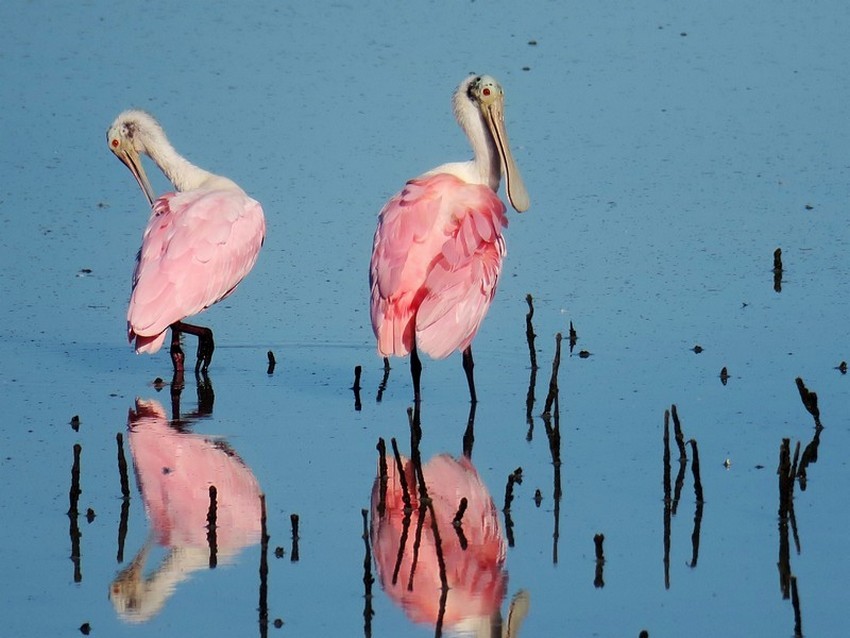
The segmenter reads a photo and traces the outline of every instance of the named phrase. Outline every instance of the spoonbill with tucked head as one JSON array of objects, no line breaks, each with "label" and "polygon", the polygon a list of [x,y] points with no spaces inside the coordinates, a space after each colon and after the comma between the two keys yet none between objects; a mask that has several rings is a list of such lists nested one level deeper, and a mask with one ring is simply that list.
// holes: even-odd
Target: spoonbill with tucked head
[{"label": "spoonbill with tucked head", "polygon": [[507,225],[506,209],[496,193],[504,173],[508,200],[518,213],[528,209],[530,201],[510,149],[504,123],[502,86],[492,77],[472,75],[462,81],[452,100],[456,119],[468,137],[475,155],[472,161],[443,164],[410,181],[386,203],[379,215],[370,266],[371,318],[379,352],[383,357],[411,355],[411,370],[415,401],[420,399],[421,364],[418,349],[439,360],[460,349],[472,403],[476,402],[471,344],[493,298],[506,249],[502,231]]},{"label": "spoonbill with tucked head", "polygon": [[[262,207],[231,180],[194,166],[172,147],[159,123],[145,111],[129,110],[120,114],[107,131],[107,141],[110,149],[129,169],[138,182],[152,208],[151,214],[136,261],[127,318],[129,341],[135,341],[136,353],[154,353],[162,347],[168,327],[172,330],[171,355],[175,370],[182,372],[184,357],[180,344],[180,332],[196,335],[199,341],[195,371],[208,369],[214,350],[214,341],[211,329],[182,322],[185,318],[194,315],[230,295],[255,264],[265,236],[265,221]],[[176,191],[156,198],[141,162],[140,155],[147,154],[172,183]]]}]

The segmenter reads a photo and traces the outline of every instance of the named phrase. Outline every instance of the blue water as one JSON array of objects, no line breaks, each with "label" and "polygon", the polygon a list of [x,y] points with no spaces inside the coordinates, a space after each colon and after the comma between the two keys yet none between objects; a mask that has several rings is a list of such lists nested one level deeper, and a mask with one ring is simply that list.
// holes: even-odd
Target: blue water
[{"label": "blue water", "polygon": [[[468,158],[469,150],[450,113],[450,93],[467,72],[492,73],[505,87],[508,131],[533,204],[527,214],[509,214],[508,255],[496,300],[475,342],[478,403],[472,461],[502,517],[508,475],[521,466],[524,480],[514,487],[502,618],[519,592],[531,602],[519,636],[626,636],[795,635],[795,614],[781,590],[777,463],[783,437],[806,448],[816,433],[795,385],[796,376],[818,394],[823,429],[817,456],[794,500],[799,552],[792,534],[788,564],[797,580],[802,633],[812,636],[844,635],[848,628],[844,600],[850,562],[843,541],[850,438],[848,378],[835,368],[848,357],[848,239],[846,211],[850,193],[846,3],[715,2],[697,6],[655,0],[628,8],[614,2],[322,3],[182,3],[5,3],[0,10],[0,84],[5,106],[0,129],[0,380],[4,418],[0,431],[3,635],[76,635],[85,622],[95,636],[157,635],[429,636],[435,626],[413,622],[376,581],[365,598],[362,509],[369,509],[381,437],[411,454],[407,410],[413,399],[406,361],[395,361],[381,403],[374,400],[382,374],[368,321],[367,266],[377,210],[407,179],[443,162]],[[269,234],[258,264],[236,293],[199,320],[214,328],[218,345],[210,372],[215,398],[211,414],[188,420],[191,432],[226,440],[266,493],[268,534],[267,624],[261,616],[261,544],[250,545],[214,569],[197,569],[170,591],[159,612],[144,623],[126,623],[110,602],[109,590],[151,534],[127,439],[128,414],[138,396],[172,409],[168,389],[156,390],[154,378],[171,378],[169,355],[135,356],[125,342],[124,320],[133,262],[147,215],[138,187],[105,146],[105,130],[128,106],[147,109],[159,119],[177,149],[203,167],[232,177],[265,206]],[[443,362],[424,362],[421,458],[462,454],[469,404],[458,354]],[[696,503],[690,464],[671,526],[669,580],[664,571],[663,416],[676,403],[686,438],[698,440],[704,495],[696,566],[692,564]],[[579,336],[572,356],[564,340],[559,378],[560,460],[555,467],[542,418],[557,333],[566,334],[572,321]],[[526,403],[530,373],[525,327],[527,293],[533,295],[538,364],[530,437]],[[123,556],[118,558],[122,501],[115,434],[123,432],[131,489]],[[79,517],[67,517],[75,444],[81,445]],[[593,537],[604,533],[604,587],[597,586]],[[181,400],[184,415],[199,409],[191,374]],[[155,545],[144,574],[151,578],[169,550]],[[292,561],[291,514],[299,516],[299,560]],[[363,365],[361,411],[351,390],[356,365]],[[782,249],[781,291],[774,290],[773,251]],[[148,169],[159,192],[168,186],[153,166]],[[70,560],[77,521],[80,563]],[[273,374],[266,373],[269,349],[279,362]]]}]

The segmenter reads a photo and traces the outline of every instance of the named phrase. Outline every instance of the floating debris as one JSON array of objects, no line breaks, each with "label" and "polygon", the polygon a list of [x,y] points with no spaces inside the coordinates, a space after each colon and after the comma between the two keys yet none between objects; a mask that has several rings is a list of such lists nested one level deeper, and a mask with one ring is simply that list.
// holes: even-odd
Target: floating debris
[{"label": "floating debris", "polygon": [[721,371],[719,376],[722,384],[725,386],[726,385],[729,378],[727,367],[724,366]]},{"label": "floating debris", "polygon": [[72,428],[75,432],[79,431],[80,422],[81,424],[80,418],[78,415],[74,415],[70,420],[70,424]]},{"label": "floating debris", "polygon": [[267,373],[268,375],[272,375],[274,371],[276,365],[276,361],[274,353],[270,349],[267,353],[268,364]]},{"label": "floating debris", "polygon": [[698,354],[702,352],[703,352],[703,347],[698,344],[692,348],[692,349],[694,353]]}]

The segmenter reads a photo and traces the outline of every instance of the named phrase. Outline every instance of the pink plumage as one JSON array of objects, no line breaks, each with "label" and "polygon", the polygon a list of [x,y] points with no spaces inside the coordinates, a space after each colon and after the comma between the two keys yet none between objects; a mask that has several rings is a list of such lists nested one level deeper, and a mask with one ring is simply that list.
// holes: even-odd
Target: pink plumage
[{"label": "pink plumage", "polygon": [[507,225],[505,206],[488,186],[467,183],[452,175],[443,173],[410,181],[402,191],[388,201],[380,214],[370,266],[371,316],[380,354],[384,356],[405,356],[415,345],[433,358],[443,358],[456,350],[463,350],[470,345],[492,301],[506,250],[502,231]]},{"label": "pink plumage", "polygon": [[[144,111],[130,110],[120,114],[107,131],[107,142],[111,151],[127,166],[139,184],[151,208],[151,214],[136,261],[127,318],[128,337],[138,353],[153,353],[160,350],[169,327],[172,333],[170,353],[176,374],[183,374],[184,356],[180,343],[181,332],[198,336],[198,353],[195,371],[207,371],[215,347],[212,330],[182,321],[230,295],[255,264],[265,236],[265,221],[261,206],[230,179],[199,168],[177,153],[156,120]],[[141,161],[141,154],[148,155],[172,183],[176,191],[156,198]]]},{"label": "pink plumage", "polygon": [[415,400],[420,398],[421,362],[418,355],[419,349],[436,359],[444,358],[456,350],[461,350],[472,403],[476,402],[471,344],[493,300],[506,251],[502,230],[507,226],[506,208],[497,195],[501,179],[505,176],[507,197],[518,212],[525,211],[531,204],[510,150],[504,124],[502,87],[490,76],[470,76],[461,83],[453,97],[455,115],[473,147],[473,161],[443,164],[410,181],[380,211],[370,264],[371,320],[379,354],[385,357],[409,355]]},{"label": "pink plumage", "polygon": [[160,348],[170,325],[203,310],[228,296],[255,265],[265,234],[265,222],[260,204],[239,190],[207,190],[201,189],[180,193],[168,193],[155,201],[138,255],[127,317],[129,339],[135,342],[136,352],[154,353]]}]

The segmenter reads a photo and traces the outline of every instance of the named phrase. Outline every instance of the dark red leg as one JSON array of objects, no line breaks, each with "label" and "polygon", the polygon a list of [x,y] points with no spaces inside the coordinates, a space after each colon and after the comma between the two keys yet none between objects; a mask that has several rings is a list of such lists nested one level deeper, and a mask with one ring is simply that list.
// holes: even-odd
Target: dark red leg
[{"label": "dark red leg", "polygon": [[422,367],[415,345],[411,350],[411,359],[410,363],[414,392],[414,401],[418,403],[421,397],[420,390],[420,386]]},{"label": "dark red leg", "polygon": [[477,399],[473,375],[474,363],[471,349],[471,345],[462,352],[463,360],[463,368],[466,374],[470,393],[471,401],[473,404],[477,403]]},{"label": "dark red leg", "polygon": [[180,372],[181,376],[184,370],[184,355],[180,343],[180,332],[176,324],[171,326],[172,334],[170,353],[174,367],[175,375]]},{"label": "dark red leg", "polygon": [[[176,331],[191,334],[198,337],[198,344],[197,359],[195,369],[196,373],[200,371],[206,372],[211,361],[215,347],[212,330],[208,328],[180,322],[175,322],[171,327],[173,332]],[[172,359],[174,359],[173,351],[174,345],[174,341],[172,341]]]}]

